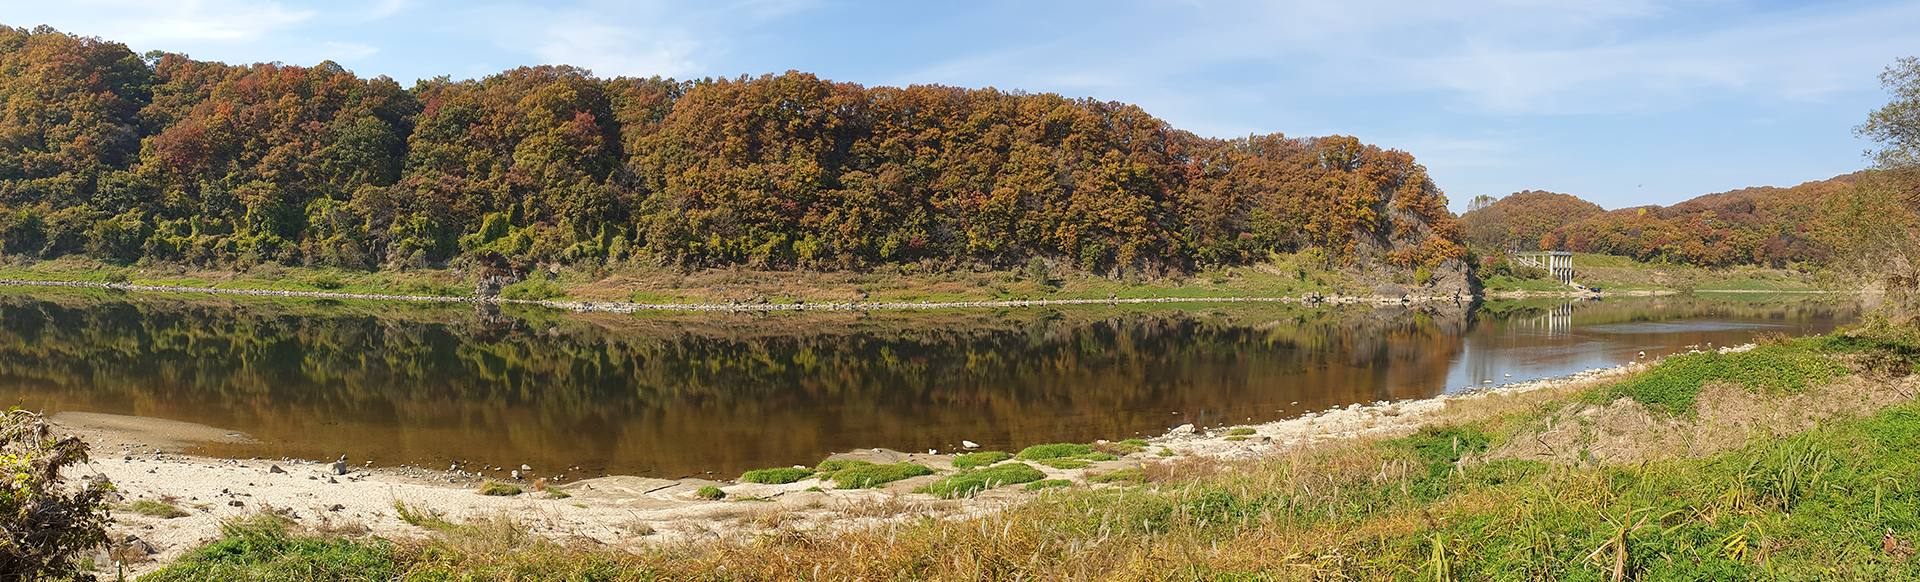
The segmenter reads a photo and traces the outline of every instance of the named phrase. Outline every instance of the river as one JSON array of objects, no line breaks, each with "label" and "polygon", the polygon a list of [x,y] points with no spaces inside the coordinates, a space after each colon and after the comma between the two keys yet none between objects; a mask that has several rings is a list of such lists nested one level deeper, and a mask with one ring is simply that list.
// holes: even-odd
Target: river
[{"label": "river", "polygon": [[0,396],[31,410],[100,412],[174,419],[246,432],[261,444],[204,446],[198,452],[216,456],[371,461],[376,464],[533,466],[542,474],[736,477],[744,469],[814,463],[829,453],[861,447],[950,451],[965,438],[1002,451],[1039,443],[1152,436],[1183,422],[1210,425],[1277,420],[1348,403],[1431,397],[1445,392],[1570,373],[1701,346],[1742,344],[1761,334],[1823,334],[1858,317],[1855,304],[1810,297],[1711,296],[1396,306],[1265,304],[1197,304],[874,312],[644,314],[574,313],[542,308],[123,293],[104,290],[0,291]]}]

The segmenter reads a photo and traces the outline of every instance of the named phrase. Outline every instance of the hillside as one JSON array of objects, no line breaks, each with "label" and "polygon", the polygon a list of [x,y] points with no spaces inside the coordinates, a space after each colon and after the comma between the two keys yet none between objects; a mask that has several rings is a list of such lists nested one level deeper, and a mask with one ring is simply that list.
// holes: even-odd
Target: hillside
[{"label": "hillside", "polygon": [[1850,187],[1863,176],[1861,172],[1784,188],[1761,186],[1705,195],[1665,207],[1655,205],[1604,211],[1601,207],[1569,195],[1546,192],[1522,192],[1476,208],[1461,217],[1469,241],[1481,252],[1510,248],[1520,250],[1554,250],[1622,256],[1645,262],[1666,262],[1707,267],[1758,265],[1780,268],[1807,261],[1821,261],[1830,254],[1834,242],[1823,237],[1838,230],[1823,228],[1829,218],[1822,211],[1821,199]]},{"label": "hillside", "polygon": [[1125,104],[1044,94],[936,86],[866,87],[798,72],[729,79],[597,78],[565,65],[521,68],[476,80],[427,79],[407,89],[387,77],[363,78],[332,63],[231,65],[158,52],[135,56],[123,44],[57,32],[0,27],[0,217],[0,253],[42,260],[78,254],[110,262],[244,268],[265,263],[373,270],[448,266],[641,263],[687,270],[710,268],[857,270],[885,264],[914,264],[929,270],[1024,267],[1034,261],[1109,277],[1154,277],[1303,251],[1372,279],[1404,279],[1415,269],[1464,284],[1464,250],[1444,196],[1411,155],[1342,136],[1303,138],[1275,134],[1225,140],[1197,137]]}]

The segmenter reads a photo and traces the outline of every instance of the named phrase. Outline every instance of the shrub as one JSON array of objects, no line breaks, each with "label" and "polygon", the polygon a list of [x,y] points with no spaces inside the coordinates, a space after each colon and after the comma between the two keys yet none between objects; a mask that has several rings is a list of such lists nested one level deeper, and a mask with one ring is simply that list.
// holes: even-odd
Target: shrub
[{"label": "shrub", "polygon": [[1057,443],[1031,446],[1024,449],[1013,458],[1021,460],[1036,460],[1072,457],[1080,457],[1092,453],[1092,447],[1084,444]]},{"label": "shrub", "polygon": [[1065,479],[1048,479],[1029,483],[1022,489],[1025,491],[1035,491],[1053,488],[1059,488],[1072,486],[1073,482]]},{"label": "shrub", "polygon": [[873,465],[859,466],[841,470],[832,474],[831,479],[842,489],[872,488],[892,482],[914,477],[934,474],[933,470],[924,466],[905,462],[888,465]]},{"label": "shrub", "polygon": [[523,492],[519,487],[503,483],[491,481],[486,481],[478,488],[478,493],[482,495],[495,496],[509,496],[518,495]]},{"label": "shrub", "polygon": [[745,482],[768,484],[785,484],[797,482],[813,475],[816,472],[810,469],[789,467],[783,467],[746,471],[740,479]]},{"label": "shrub", "polygon": [[951,465],[958,469],[965,469],[985,466],[1012,458],[1010,454],[998,451],[989,451],[963,454],[955,457]]},{"label": "shrub", "polygon": [[54,439],[51,425],[39,414],[12,408],[0,420],[0,470],[11,477],[0,481],[0,537],[0,571],[7,579],[39,579],[88,578],[80,569],[79,554],[106,543],[107,506],[103,498],[113,487],[102,480],[76,488],[67,487],[61,470],[88,460],[86,443],[77,437]]},{"label": "shrub", "polygon": [[262,515],[240,520],[230,520],[221,526],[221,540],[190,552],[160,571],[140,578],[144,581],[164,582],[187,581],[318,580],[365,581],[382,581],[399,579],[402,573],[391,546],[383,540],[354,541],[340,538],[289,535],[287,519],[276,515]]},{"label": "shrub", "polygon": [[137,500],[128,505],[125,509],[147,516],[162,518],[170,518],[183,517],[190,514],[172,505],[150,500]]},{"label": "shrub", "polygon": [[1010,463],[977,470],[970,471],[947,477],[927,486],[916,490],[916,492],[927,493],[944,498],[970,497],[981,491],[999,486],[1033,482],[1045,478],[1044,473],[1023,463]]},{"label": "shrub", "polygon": [[719,500],[726,497],[726,493],[720,489],[714,486],[703,486],[696,491],[695,495],[703,499],[714,500]]}]

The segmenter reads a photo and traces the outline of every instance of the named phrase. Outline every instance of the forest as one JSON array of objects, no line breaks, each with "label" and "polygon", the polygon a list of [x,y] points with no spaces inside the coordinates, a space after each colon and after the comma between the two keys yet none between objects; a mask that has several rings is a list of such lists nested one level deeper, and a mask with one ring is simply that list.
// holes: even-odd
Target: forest
[{"label": "forest", "polygon": [[243,267],[268,262],[359,269],[418,269],[465,261],[589,264],[635,261],[686,268],[857,269],[890,262],[1009,269],[1037,259],[1106,276],[1174,272],[1261,260],[1272,254],[1316,249],[1330,266],[1372,262],[1411,268],[1467,258],[1446,198],[1411,155],[1344,136],[1205,138],[1172,127],[1135,106],[1048,94],[938,86],[866,87],[798,72],[728,79],[600,78],[568,66],[525,67],[474,80],[430,79],[406,87],[387,77],[363,78],[333,63],[227,65],[156,51],[141,55],[108,40],[0,25],[0,253],[41,259],[81,253],[101,260]]},{"label": "forest", "polygon": [[1832,223],[1844,218],[1829,211],[1829,202],[1845,196],[1870,170],[1785,188],[1753,187],[1701,196],[1670,206],[1642,206],[1609,211],[1573,196],[1546,192],[1520,192],[1496,201],[1484,196],[1475,200],[1461,220],[1467,240],[1481,253],[1503,250],[1556,250],[1624,256],[1647,262],[1665,262],[1700,266],[1761,265],[1782,268],[1805,262],[1826,263],[1843,242],[1833,238],[1854,230]]}]

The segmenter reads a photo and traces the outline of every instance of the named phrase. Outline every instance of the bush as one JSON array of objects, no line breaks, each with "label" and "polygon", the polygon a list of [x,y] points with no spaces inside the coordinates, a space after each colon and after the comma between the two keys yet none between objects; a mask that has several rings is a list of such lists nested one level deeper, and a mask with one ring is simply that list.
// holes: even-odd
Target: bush
[{"label": "bush", "polygon": [[501,291],[501,297],[506,299],[519,300],[541,301],[561,297],[565,295],[564,289],[558,285],[543,279],[533,279],[504,287]]},{"label": "bush", "polygon": [[815,471],[803,468],[783,467],[746,471],[740,479],[745,482],[768,484],[785,484],[797,482],[813,475]]},{"label": "bush", "polygon": [[966,469],[985,466],[1012,458],[1008,453],[995,451],[962,454],[954,458],[952,465],[957,469]]},{"label": "bush", "polygon": [[944,498],[969,497],[985,490],[1001,486],[1033,482],[1045,478],[1044,473],[1023,463],[1010,463],[950,476],[925,487],[915,490],[920,493],[927,493]]},{"label": "bush", "polygon": [[703,486],[696,491],[695,495],[703,499],[714,500],[719,500],[726,497],[726,493],[717,487],[711,486]]},{"label": "bush", "polygon": [[140,579],[148,582],[294,580],[385,581],[399,579],[402,573],[391,546],[383,540],[354,541],[345,539],[288,535],[286,518],[272,515],[262,515],[242,520],[228,521],[221,526],[222,540],[185,554],[172,564]]},{"label": "bush", "polygon": [[1091,446],[1082,444],[1059,443],[1053,444],[1037,445],[1025,448],[1013,458],[1021,460],[1041,460],[1045,459],[1079,457],[1087,455],[1093,452]]},{"label": "bush", "polygon": [[11,477],[0,481],[0,537],[0,577],[25,580],[74,578],[91,579],[80,568],[79,554],[107,543],[108,507],[103,498],[113,487],[105,482],[91,482],[79,488],[69,488],[60,472],[71,465],[88,462],[86,443],[77,437],[53,438],[52,428],[41,415],[12,408],[0,421],[0,470]]},{"label": "bush", "polygon": [[486,481],[478,488],[478,493],[482,495],[495,496],[509,496],[518,495],[523,492],[519,487],[503,483],[491,481]]},{"label": "bush", "polygon": [[859,466],[841,470],[832,474],[831,479],[842,489],[872,488],[892,482],[914,477],[934,474],[933,470],[924,466],[905,462],[888,465],[873,465]]}]

